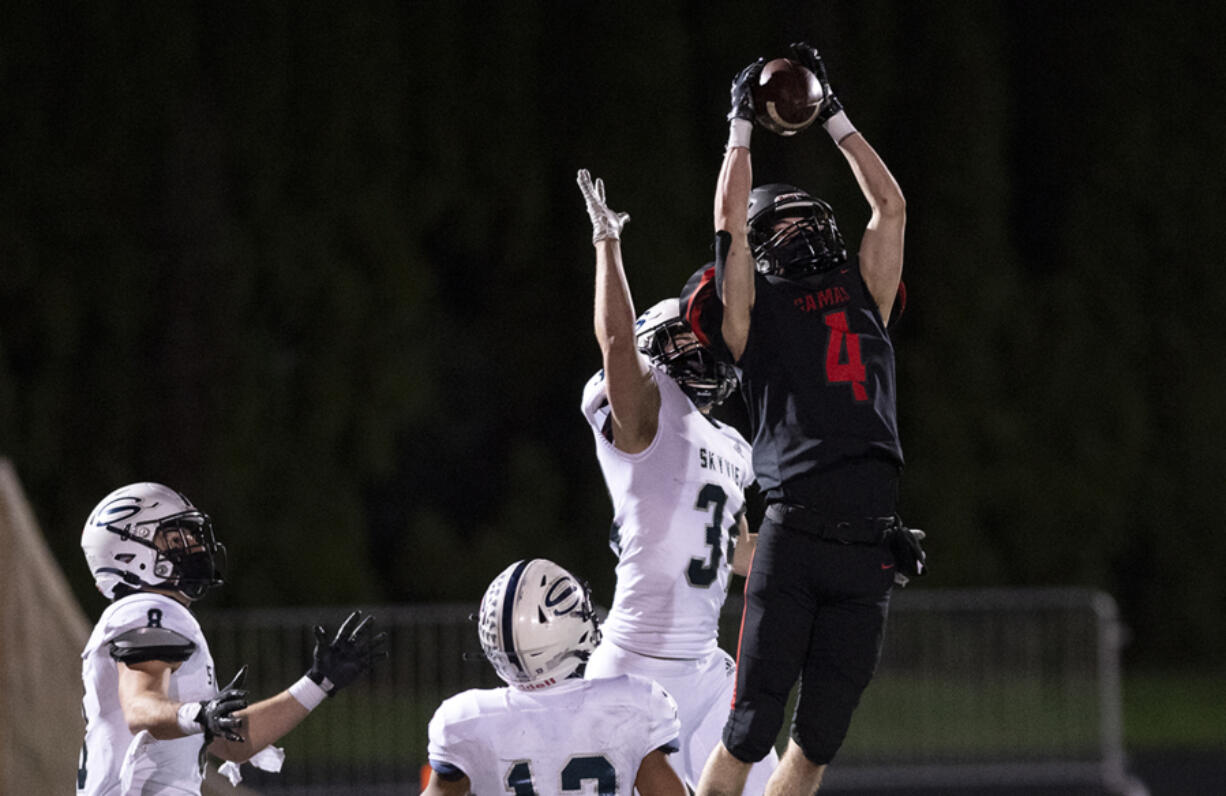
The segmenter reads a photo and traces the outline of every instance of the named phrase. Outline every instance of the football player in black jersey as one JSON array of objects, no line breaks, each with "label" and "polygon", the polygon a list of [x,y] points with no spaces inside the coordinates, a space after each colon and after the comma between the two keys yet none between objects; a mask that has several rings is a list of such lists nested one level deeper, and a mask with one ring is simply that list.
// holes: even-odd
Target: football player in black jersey
[{"label": "football player in black jersey", "polygon": [[794,186],[775,184],[753,189],[749,139],[755,119],[752,94],[764,60],[746,66],[733,82],[730,133],[715,196],[716,262],[692,276],[682,296],[692,327],[714,345],[723,348],[740,369],[751,430],[755,472],[768,503],[746,589],[735,698],[722,740],[707,761],[697,794],[741,794],[749,766],[769,752],[781,728],[789,693],[799,677],[802,683],[787,749],[767,793],[813,793],[841,744],[855,708],[877,665],[895,573],[921,574],[923,564],[915,533],[902,527],[895,513],[903,456],[897,432],[894,353],[888,330],[900,292],[905,220],[904,195],[883,161],[848,119],[831,88],[817,49],[802,43],[792,45],[793,58],[815,72],[825,92],[818,118],[846,159],[872,211],[857,257],[849,257],[830,206]]}]

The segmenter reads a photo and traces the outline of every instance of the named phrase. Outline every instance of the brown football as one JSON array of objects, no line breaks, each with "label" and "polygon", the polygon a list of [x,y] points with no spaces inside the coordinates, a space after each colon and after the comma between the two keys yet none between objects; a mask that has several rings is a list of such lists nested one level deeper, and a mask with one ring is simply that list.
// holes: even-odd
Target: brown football
[{"label": "brown football", "polygon": [[816,118],[823,95],[822,88],[815,74],[803,65],[788,58],[778,58],[765,63],[753,96],[756,118],[759,124],[769,130],[783,136],[793,135],[809,127]]}]

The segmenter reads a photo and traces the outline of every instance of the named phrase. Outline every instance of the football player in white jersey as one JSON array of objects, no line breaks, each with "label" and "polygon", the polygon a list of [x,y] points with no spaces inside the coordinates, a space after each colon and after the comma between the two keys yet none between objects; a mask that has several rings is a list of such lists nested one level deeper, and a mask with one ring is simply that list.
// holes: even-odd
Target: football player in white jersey
[{"label": "football player in white jersey", "polygon": [[104,611],[82,652],[83,666],[85,734],[77,776],[77,794],[200,794],[206,751],[229,762],[222,766],[233,782],[239,780],[237,764],[249,760],[258,767],[279,770],[282,754],[270,745],[295,727],[314,707],[360,676],[384,653],[385,634],[371,635],[369,618],[353,612],[332,639],[318,626],[313,663],[305,676],[278,695],[249,705],[243,685],[246,667],[227,685],[219,689],[210,649],[189,606],[220,583],[225,548],[216,539],[210,519],[179,492],[158,483],[129,484],[109,494],[92,511],[84,527],[81,544],[98,589],[113,602]]},{"label": "football player in white jersey", "polygon": [[686,790],[665,756],[676,749],[679,727],[675,702],[657,683],[633,675],[583,680],[583,667],[601,634],[586,586],[559,565],[541,558],[514,562],[495,578],[484,593],[479,614],[479,635],[483,652],[507,687],[469,690],[445,700],[429,722],[428,754],[431,772],[424,796],[457,796],[511,793],[521,796],[562,796],[568,793],[597,793],[603,796],[685,796]]},{"label": "football player in white jersey", "polygon": [[[709,752],[719,743],[733,697],[736,664],[718,645],[718,622],[732,572],[746,575],[756,541],[744,516],[745,490],[754,480],[750,446],[737,430],[708,416],[709,410],[726,400],[737,387],[736,372],[701,345],[682,316],[678,299],[665,299],[636,318],[620,252],[620,233],[629,216],[608,209],[602,182],[581,169],[577,178],[592,223],[596,260],[595,333],[603,355],[603,367],[585,386],[581,408],[593,431],[598,459],[615,509],[610,544],[618,557],[616,590],[602,638],[586,671],[589,678],[632,672],[656,680],[676,699],[681,721],[681,750],[670,761],[687,784],[696,787]],[[761,793],[778,757],[772,753],[754,768],[746,793]]]}]

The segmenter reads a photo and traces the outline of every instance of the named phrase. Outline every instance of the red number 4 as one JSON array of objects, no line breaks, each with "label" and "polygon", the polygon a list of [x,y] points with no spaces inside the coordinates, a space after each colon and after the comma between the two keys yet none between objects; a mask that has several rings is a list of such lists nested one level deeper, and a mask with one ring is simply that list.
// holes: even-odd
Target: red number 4
[{"label": "red number 4", "polygon": [[846,312],[841,310],[824,315],[824,321],[830,330],[826,352],[825,365],[827,380],[831,383],[850,383],[855,401],[867,401],[869,396],[865,385],[866,377],[866,369],[861,359],[859,335],[849,331]]}]

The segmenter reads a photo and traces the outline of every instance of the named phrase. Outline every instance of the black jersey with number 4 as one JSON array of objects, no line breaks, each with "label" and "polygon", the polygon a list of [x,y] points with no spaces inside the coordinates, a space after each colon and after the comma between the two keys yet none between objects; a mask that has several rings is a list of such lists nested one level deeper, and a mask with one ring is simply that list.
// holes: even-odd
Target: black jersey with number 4
[{"label": "black jersey with number 4", "polygon": [[[750,420],[755,474],[768,499],[794,500],[813,491],[808,482],[844,460],[885,459],[902,468],[903,456],[897,428],[894,348],[873,299],[854,261],[847,266],[798,281],[755,273],[755,299],[746,346],[737,366],[742,370],[742,391]],[[691,300],[687,315],[706,338],[718,340],[721,312],[713,311],[714,290],[705,290]]]}]

